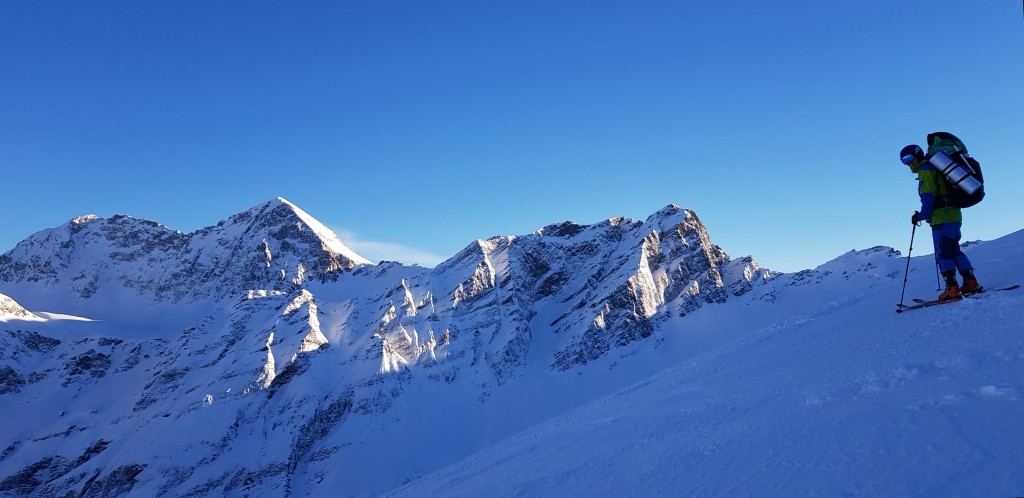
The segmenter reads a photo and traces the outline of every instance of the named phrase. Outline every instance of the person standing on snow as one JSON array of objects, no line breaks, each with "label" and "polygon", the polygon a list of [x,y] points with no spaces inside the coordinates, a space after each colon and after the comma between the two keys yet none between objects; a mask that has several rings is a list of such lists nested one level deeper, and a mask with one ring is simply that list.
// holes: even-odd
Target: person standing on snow
[{"label": "person standing on snow", "polygon": [[[919,145],[909,145],[903,148],[900,153],[901,160],[913,173],[917,174],[919,183],[918,191],[922,207],[913,214],[911,222],[916,225],[925,220],[931,225],[936,260],[945,281],[946,287],[937,299],[941,301],[955,299],[962,295],[978,292],[982,289],[975,276],[973,267],[969,259],[961,250],[959,243],[961,238],[962,218],[961,209],[948,203],[947,194],[951,187],[941,172],[937,171],[926,159],[942,148],[941,139],[932,134],[929,137],[929,148],[927,157]],[[958,283],[956,275],[958,269],[964,281],[962,288]]]}]

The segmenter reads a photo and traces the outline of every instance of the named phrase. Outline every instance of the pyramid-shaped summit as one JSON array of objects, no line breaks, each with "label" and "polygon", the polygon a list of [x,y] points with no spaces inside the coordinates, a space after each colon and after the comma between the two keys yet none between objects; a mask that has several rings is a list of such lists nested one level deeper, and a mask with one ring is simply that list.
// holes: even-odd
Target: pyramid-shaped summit
[{"label": "pyramid-shaped summit", "polygon": [[236,240],[245,240],[248,246],[254,242],[260,246],[265,239],[271,252],[271,258],[288,253],[307,256],[314,255],[320,258],[320,250],[334,257],[312,269],[322,272],[329,272],[340,268],[347,269],[359,265],[373,264],[368,260],[347,247],[335,233],[313,217],[294,204],[283,198],[277,197],[231,217],[215,226],[201,230],[195,235],[203,237],[215,236],[219,239]]},{"label": "pyramid-shaped summit", "polygon": [[75,303],[103,297],[114,300],[139,297],[143,299],[174,302],[234,298],[252,289],[283,289],[310,280],[332,280],[350,269],[371,263],[344,245],[335,233],[307,213],[283,198],[275,198],[233,216],[212,226],[186,234],[152,221],[121,215],[103,218],[92,215],[79,217],[57,228],[42,231],[26,239],[0,258],[0,291],[14,295],[27,304],[43,304],[48,295],[68,296],[67,310],[76,310]]}]

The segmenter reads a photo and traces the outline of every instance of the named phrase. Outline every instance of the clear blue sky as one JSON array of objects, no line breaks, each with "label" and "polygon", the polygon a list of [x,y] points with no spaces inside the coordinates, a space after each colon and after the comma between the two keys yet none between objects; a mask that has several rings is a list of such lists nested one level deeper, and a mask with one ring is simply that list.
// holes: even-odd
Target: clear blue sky
[{"label": "clear blue sky", "polygon": [[0,253],[31,234],[88,213],[149,218],[187,233],[279,195],[292,201],[329,226],[365,256],[433,264],[478,238],[527,233],[563,219],[588,224],[619,215],[642,219],[671,202],[697,210],[714,241],[735,257],[751,254],[766,267],[790,272],[815,266],[848,250],[885,244],[906,251],[916,198],[914,177],[897,161],[898,149],[937,129],[958,133],[986,168],[988,199],[966,213],[965,238],[989,239],[1024,228],[1024,58],[1024,15],[1020,2],[930,0],[846,2],[797,1],[651,2],[566,1],[182,2],[128,1],[64,2],[44,1],[0,3],[0,173],[3,195]]}]

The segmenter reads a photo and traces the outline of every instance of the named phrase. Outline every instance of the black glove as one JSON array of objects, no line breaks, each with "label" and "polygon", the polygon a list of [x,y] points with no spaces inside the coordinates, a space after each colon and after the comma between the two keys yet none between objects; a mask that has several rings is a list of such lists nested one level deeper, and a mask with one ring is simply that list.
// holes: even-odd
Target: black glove
[{"label": "black glove", "polygon": [[912,224],[917,225],[922,221],[923,221],[920,217],[920,213],[916,211],[915,211],[913,215],[912,216]]}]

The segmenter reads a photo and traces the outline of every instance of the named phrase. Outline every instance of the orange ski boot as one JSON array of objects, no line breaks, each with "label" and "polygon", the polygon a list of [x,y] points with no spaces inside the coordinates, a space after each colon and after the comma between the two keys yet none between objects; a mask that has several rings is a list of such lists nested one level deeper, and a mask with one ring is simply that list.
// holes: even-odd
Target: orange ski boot
[{"label": "orange ski boot", "polygon": [[983,291],[975,276],[973,270],[966,270],[961,272],[964,279],[963,285],[960,289],[961,293],[965,295],[977,293]]},{"label": "orange ski boot", "polygon": [[946,283],[946,289],[941,293],[937,299],[939,301],[946,301],[961,298],[960,292],[960,288],[957,281],[955,271],[947,271],[942,274]]}]

